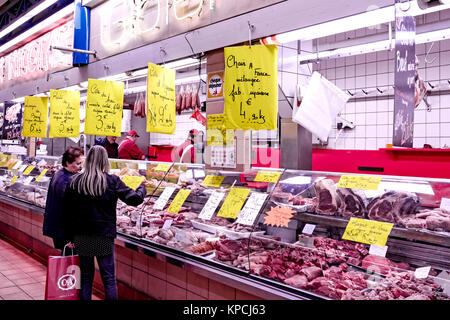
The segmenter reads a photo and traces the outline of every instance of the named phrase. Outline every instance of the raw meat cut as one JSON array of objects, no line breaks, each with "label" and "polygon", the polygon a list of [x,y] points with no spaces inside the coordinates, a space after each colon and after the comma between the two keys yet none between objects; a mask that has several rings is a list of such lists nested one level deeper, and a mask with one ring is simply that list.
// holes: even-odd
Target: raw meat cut
[{"label": "raw meat cut", "polygon": [[364,193],[359,193],[359,194],[351,189],[347,188],[338,188],[336,192],[340,198],[341,204],[338,210],[340,215],[347,218],[353,217],[364,218],[366,217],[366,202],[369,202],[365,198]]},{"label": "raw meat cut", "polygon": [[306,285],[307,287],[309,281],[308,280],[306,276],[297,274],[284,280],[285,283],[292,286],[302,289],[306,288]]},{"label": "raw meat cut", "polygon": [[374,198],[367,207],[368,213],[368,218],[374,220],[395,223],[399,222],[403,218],[414,214],[420,203],[418,196],[416,194],[405,192],[401,192],[389,191],[381,196]]},{"label": "raw meat cut", "polygon": [[334,181],[330,179],[323,179],[314,183],[314,187],[318,200],[318,204],[316,207],[316,213],[326,215],[335,215],[338,209],[341,205],[341,201],[336,192],[336,187]]}]

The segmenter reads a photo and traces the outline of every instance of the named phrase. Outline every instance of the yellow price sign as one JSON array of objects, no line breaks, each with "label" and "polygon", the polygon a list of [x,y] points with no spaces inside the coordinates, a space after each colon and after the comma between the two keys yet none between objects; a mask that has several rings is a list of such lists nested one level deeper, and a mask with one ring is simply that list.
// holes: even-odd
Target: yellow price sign
[{"label": "yellow price sign", "polygon": [[381,177],[361,176],[355,175],[342,175],[338,183],[337,187],[340,188],[362,189],[365,190],[377,190],[380,183],[382,179]]},{"label": "yellow price sign", "polygon": [[29,175],[31,172],[35,167],[34,165],[30,165],[23,171],[23,175]]},{"label": "yellow price sign", "polygon": [[18,177],[17,175],[14,175],[13,178],[12,178],[10,183],[13,184],[14,184]]},{"label": "yellow price sign", "polygon": [[281,172],[262,171],[259,171],[256,176],[254,180],[254,181],[259,182],[265,182],[276,183],[278,180],[281,174]]},{"label": "yellow price sign", "polygon": [[179,211],[181,207],[191,192],[191,190],[186,190],[182,189],[178,191],[178,192],[174,199],[172,201],[168,209],[167,208],[167,212],[177,214]]},{"label": "yellow price sign", "polygon": [[85,132],[87,134],[94,135],[115,136],[120,137],[121,133],[121,127],[123,106],[124,86],[124,82],[104,81],[105,80],[88,79],[88,85],[86,107]]},{"label": "yellow price sign", "polygon": [[48,170],[49,169],[44,169],[36,179],[36,180],[34,181],[39,182],[41,179],[45,174]]},{"label": "yellow price sign", "polygon": [[224,202],[217,215],[222,217],[235,219],[237,216],[247,198],[250,191],[249,189],[237,188],[232,188],[229,193]]},{"label": "yellow price sign", "polygon": [[207,146],[220,146],[225,145],[230,146],[234,145],[234,129],[227,129],[224,122],[225,120],[224,114],[212,114],[207,116]]},{"label": "yellow price sign", "polygon": [[207,175],[203,181],[202,184],[203,186],[220,187],[221,184],[224,179],[224,176]]},{"label": "yellow price sign", "polygon": [[172,164],[159,164],[153,169],[156,171],[168,171],[170,169],[171,165]]},{"label": "yellow price sign", "polygon": [[127,186],[134,190],[141,185],[142,181],[143,183],[144,177],[142,176],[123,176],[121,179]]},{"label": "yellow price sign", "polygon": [[48,106],[48,97],[36,97],[26,96],[25,99],[24,106],[23,121],[22,136],[27,137],[41,137],[45,138],[47,135],[47,128]]},{"label": "yellow price sign", "polygon": [[278,71],[278,49],[277,45],[254,45],[250,46],[228,47],[224,48],[225,64],[224,97],[225,95],[224,111],[226,128],[232,129],[251,130],[272,130],[277,129],[277,123],[278,117],[277,113]]},{"label": "yellow price sign", "polygon": [[147,132],[161,133],[166,134],[174,134],[176,126],[176,112],[175,89],[175,77],[176,71],[172,69],[163,67],[152,63],[148,63],[147,100]]},{"label": "yellow price sign", "polygon": [[393,226],[392,223],[381,222],[356,218],[350,218],[349,222],[342,237],[342,239],[373,245],[384,247],[387,241],[389,235]]},{"label": "yellow price sign", "polygon": [[67,91],[50,89],[50,114],[49,137],[79,137],[80,113],[80,91]]}]

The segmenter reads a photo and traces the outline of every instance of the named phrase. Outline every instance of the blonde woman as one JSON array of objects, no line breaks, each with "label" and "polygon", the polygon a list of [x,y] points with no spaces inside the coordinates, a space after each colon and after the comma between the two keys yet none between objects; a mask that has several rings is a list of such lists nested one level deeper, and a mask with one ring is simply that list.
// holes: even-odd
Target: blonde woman
[{"label": "blonde woman", "polygon": [[66,190],[64,199],[65,216],[64,230],[65,236],[73,242],[80,258],[81,280],[80,300],[91,300],[93,279],[95,273],[94,256],[97,260],[105,290],[106,300],[118,300],[114,261],[114,239],[116,235],[116,210],[117,200],[120,199],[128,205],[137,206],[142,203],[147,192],[143,184],[134,190],[125,185],[118,176],[109,174],[109,164],[107,152],[104,147],[98,145],[92,147],[87,154],[84,171],[74,176]]}]

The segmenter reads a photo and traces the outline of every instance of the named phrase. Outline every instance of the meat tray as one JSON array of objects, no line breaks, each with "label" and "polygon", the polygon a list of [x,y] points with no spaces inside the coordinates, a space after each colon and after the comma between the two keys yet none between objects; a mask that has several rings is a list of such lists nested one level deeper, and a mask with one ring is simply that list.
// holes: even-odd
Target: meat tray
[{"label": "meat tray", "polygon": [[246,232],[238,232],[230,230],[224,227],[217,226],[205,224],[201,223],[197,221],[191,220],[192,225],[193,227],[210,233],[215,234],[218,232],[225,234],[228,238],[234,240],[234,239],[249,238],[252,234],[253,236],[258,235],[262,235],[266,232],[264,231]]}]

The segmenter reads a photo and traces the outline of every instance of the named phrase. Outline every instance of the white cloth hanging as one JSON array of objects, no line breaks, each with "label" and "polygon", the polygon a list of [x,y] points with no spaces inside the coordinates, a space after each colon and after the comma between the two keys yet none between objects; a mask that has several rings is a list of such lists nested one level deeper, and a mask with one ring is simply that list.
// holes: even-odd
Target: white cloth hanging
[{"label": "white cloth hanging", "polygon": [[317,136],[322,141],[326,141],[332,128],[333,122],[336,116],[345,106],[350,96],[343,91],[324,77],[319,72],[314,72],[308,85],[306,92],[304,92],[302,101],[298,110],[293,117],[293,121],[299,124]]}]

